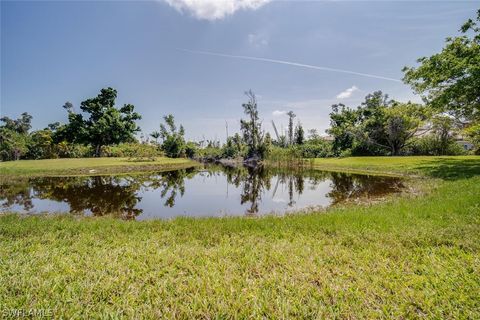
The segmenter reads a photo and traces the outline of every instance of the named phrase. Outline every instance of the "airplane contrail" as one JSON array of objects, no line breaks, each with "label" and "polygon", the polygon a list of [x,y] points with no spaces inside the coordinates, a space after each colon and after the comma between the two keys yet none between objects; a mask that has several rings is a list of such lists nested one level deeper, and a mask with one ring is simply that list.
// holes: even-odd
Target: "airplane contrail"
[{"label": "airplane contrail", "polygon": [[289,65],[303,68],[334,72],[349,74],[366,77],[379,79],[397,82],[402,82],[401,80],[378,75],[357,72],[348,70],[325,67],[306,64],[274,59],[265,58],[249,56],[237,55],[226,54],[206,51],[202,51],[185,49],[179,48],[179,50],[191,53],[198,54],[214,56],[239,59],[258,61],[280,64]]}]

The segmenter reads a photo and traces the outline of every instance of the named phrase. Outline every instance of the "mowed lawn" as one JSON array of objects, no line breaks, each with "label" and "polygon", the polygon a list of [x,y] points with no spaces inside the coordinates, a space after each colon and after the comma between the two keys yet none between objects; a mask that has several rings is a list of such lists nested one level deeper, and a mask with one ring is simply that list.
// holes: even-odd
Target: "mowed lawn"
[{"label": "mowed lawn", "polygon": [[339,158],[327,158],[313,159],[311,162],[314,166],[324,170],[338,170],[359,171],[377,173],[389,173],[405,175],[416,175],[447,179],[453,179],[466,178],[480,174],[480,156],[416,156],[406,157],[398,156],[396,157],[361,157]]},{"label": "mowed lawn", "polygon": [[314,162],[319,167],[421,175],[425,195],[404,195],[376,205],[338,207],[323,213],[298,214],[285,217],[200,219],[181,218],[165,221],[128,222],[106,218],[76,218],[68,216],[44,217],[23,217],[11,215],[0,216],[0,310],[50,310],[55,318],[123,318],[127,319],[188,318],[214,319],[235,318],[347,318],[351,319],[392,318],[414,319],[418,318],[479,319],[480,313],[480,157],[406,157],[402,158],[367,158],[319,159]]},{"label": "mowed lawn", "polygon": [[27,160],[0,162],[0,175],[66,175],[105,174],[120,173],[161,169],[174,169],[196,165],[196,163],[188,159],[175,159],[164,157],[158,157],[151,161],[147,160],[141,161],[124,158],[103,157],[101,158],[50,159],[40,160]]}]

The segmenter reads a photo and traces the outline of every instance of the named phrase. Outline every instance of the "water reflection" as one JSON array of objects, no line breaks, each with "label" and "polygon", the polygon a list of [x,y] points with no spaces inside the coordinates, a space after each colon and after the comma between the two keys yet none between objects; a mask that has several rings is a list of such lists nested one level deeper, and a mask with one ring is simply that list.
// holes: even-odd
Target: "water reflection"
[{"label": "water reflection", "polygon": [[0,192],[0,199],[3,211],[35,212],[50,211],[67,211],[74,214],[88,214],[96,216],[110,214],[123,219],[147,218],[165,218],[179,215],[208,216],[231,214],[257,215],[274,211],[278,213],[299,209],[309,206],[325,206],[338,204],[351,199],[380,197],[393,192],[397,192],[404,186],[400,178],[384,177],[325,172],[316,170],[257,167],[239,168],[210,166],[200,169],[192,168],[159,173],[130,176],[53,177],[30,178],[20,179],[3,183]]}]

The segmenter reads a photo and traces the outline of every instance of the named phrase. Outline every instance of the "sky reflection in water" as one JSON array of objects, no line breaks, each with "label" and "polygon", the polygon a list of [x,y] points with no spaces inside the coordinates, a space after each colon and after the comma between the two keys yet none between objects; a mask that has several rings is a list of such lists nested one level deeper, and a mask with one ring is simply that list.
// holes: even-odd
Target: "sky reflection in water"
[{"label": "sky reflection in water", "polygon": [[51,177],[27,178],[16,180],[2,186],[0,190],[1,211],[12,211],[24,213],[61,212],[99,216],[110,214],[123,219],[147,219],[170,218],[177,216],[196,216],[259,215],[271,213],[281,214],[306,208],[320,206],[324,207],[359,198],[375,198],[399,191],[404,187],[401,178],[362,175],[304,169],[266,168],[228,168],[216,166],[207,166],[203,168],[195,168],[130,176]]}]

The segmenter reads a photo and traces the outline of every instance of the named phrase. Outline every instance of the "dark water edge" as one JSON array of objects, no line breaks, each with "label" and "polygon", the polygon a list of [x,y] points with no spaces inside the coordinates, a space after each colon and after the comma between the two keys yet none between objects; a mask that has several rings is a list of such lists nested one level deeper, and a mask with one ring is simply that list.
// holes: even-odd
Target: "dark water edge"
[{"label": "dark water edge", "polygon": [[25,214],[50,213],[64,212],[79,215],[97,216],[110,215],[123,219],[135,219],[139,220],[172,218],[178,216],[207,217],[240,216],[258,216],[268,214],[277,214],[281,215],[311,208],[323,208],[351,201],[379,199],[393,193],[401,192],[405,187],[403,178],[321,171],[308,168],[285,168],[258,166],[254,167],[233,167],[213,165],[205,165],[200,167],[152,173],[116,176],[48,177],[19,178],[2,183],[0,190],[0,212],[16,212]]}]

